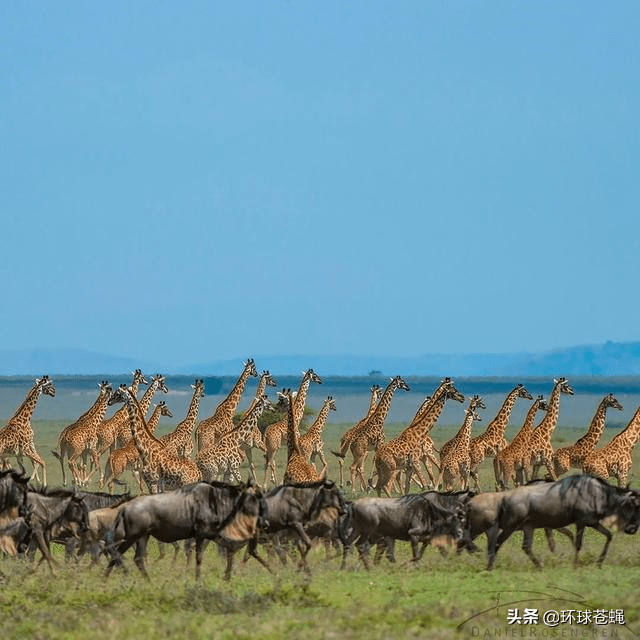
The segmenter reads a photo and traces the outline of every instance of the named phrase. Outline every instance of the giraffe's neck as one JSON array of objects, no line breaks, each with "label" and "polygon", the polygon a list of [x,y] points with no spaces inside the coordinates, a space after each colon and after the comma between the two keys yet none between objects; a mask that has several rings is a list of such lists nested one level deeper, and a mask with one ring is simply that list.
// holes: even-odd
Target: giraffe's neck
[{"label": "giraffe's neck", "polygon": [[258,400],[249,410],[235,431],[229,432],[235,435],[235,440],[240,443],[247,443],[252,441],[254,432],[258,424],[259,419],[266,407],[266,403]]},{"label": "giraffe's neck", "polygon": [[147,427],[150,433],[154,433],[157,426],[160,418],[162,407],[163,406],[159,404],[155,406],[153,411],[147,423]]},{"label": "giraffe's neck", "polygon": [[265,393],[267,382],[267,374],[262,374],[259,379],[255,395],[253,400],[250,406],[247,410],[247,413],[253,409],[256,404]]},{"label": "giraffe's neck", "polygon": [[294,419],[296,422],[296,428],[298,428],[304,414],[306,399],[311,380],[309,376],[305,375],[301,381],[297,395],[293,402],[294,412]]},{"label": "giraffe's neck", "polygon": [[201,389],[197,386],[196,386],[187,414],[184,420],[180,423],[176,429],[176,433],[186,433],[191,434],[196,424],[200,402],[202,395]]},{"label": "giraffe's neck", "polygon": [[23,425],[28,424],[30,421],[34,412],[37,402],[42,390],[42,384],[37,383],[28,393],[25,399],[9,422],[9,424],[16,423]]},{"label": "giraffe's neck", "polygon": [[137,401],[131,394],[126,393],[126,404],[129,420],[134,442],[139,452],[143,467],[147,467],[151,461],[152,454],[159,445],[158,441],[150,434],[144,422],[144,417]]},{"label": "giraffe's neck", "polygon": [[466,416],[458,433],[455,437],[456,445],[456,450],[462,449],[467,451],[469,446],[471,437],[471,430],[474,419],[474,410],[467,410]]},{"label": "giraffe's neck", "polygon": [[246,384],[251,373],[251,368],[250,363],[248,363],[232,389],[226,398],[221,402],[216,411],[216,415],[220,417],[224,416],[228,419],[231,420],[236,411],[245,388]]},{"label": "giraffe's neck", "polygon": [[415,418],[410,427],[412,429],[426,434],[434,426],[442,412],[447,398],[444,387],[436,392],[433,397],[429,402],[429,404],[421,413],[421,417],[416,422]]},{"label": "giraffe's neck", "polygon": [[330,400],[326,400],[318,414],[317,418],[307,432],[307,434],[318,435],[321,433],[325,425],[327,419],[331,404]]},{"label": "giraffe's neck", "polygon": [[[118,424],[122,424],[126,420],[128,419],[128,411],[125,402],[125,404],[117,410],[114,414],[111,419],[113,421],[117,421]],[[140,383],[140,379],[135,373],[133,378],[132,383],[129,387],[130,392],[137,398],[138,391]]]},{"label": "giraffe's neck", "polygon": [[294,454],[301,455],[299,440],[298,425],[295,417],[294,400],[289,396],[288,410],[287,415],[287,460],[290,460]]},{"label": "giraffe's neck", "polygon": [[559,415],[560,392],[560,384],[556,384],[551,395],[548,408],[544,418],[535,430],[536,436],[545,440],[550,438],[551,434],[557,423]]},{"label": "giraffe's neck", "polygon": [[593,418],[587,433],[579,439],[574,446],[588,447],[592,449],[595,448],[604,431],[605,425],[607,406],[606,397],[599,405]]},{"label": "giraffe's neck", "polygon": [[[412,427],[418,424],[422,424],[424,420],[432,420],[431,412],[435,405],[441,397],[450,382],[442,382],[436,390],[431,398],[425,400],[420,407],[410,425]],[[444,406],[444,402],[438,414],[432,424],[434,424],[438,417]]]},{"label": "giraffe's neck", "polygon": [[500,410],[493,420],[488,426],[483,435],[486,439],[500,439],[503,437],[518,396],[518,389],[516,388],[507,396]]},{"label": "giraffe's neck", "polygon": [[373,440],[378,443],[383,442],[385,437],[384,432],[384,424],[391,405],[392,398],[396,389],[396,385],[393,380],[385,390],[376,408],[371,417],[368,421],[364,429],[364,435],[371,441]]},{"label": "giraffe's neck", "polygon": [[634,447],[640,435],[640,406],[625,429],[614,437],[609,445],[618,446],[630,449]]},{"label": "giraffe's neck", "polygon": [[528,440],[533,432],[533,423],[539,408],[540,400],[536,399],[527,413],[522,427],[513,439],[513,443],[515,443]]},{"label": "giraffe's neck", "polygon": [[[160,383],[160,379],[154,379],[148,387],[140,400],[138,404],[142,413],[142,416],[145,416],[148,411],[153,397],[158,389]],[[136,394],[132,394],[134,399],[136,398]]]}]

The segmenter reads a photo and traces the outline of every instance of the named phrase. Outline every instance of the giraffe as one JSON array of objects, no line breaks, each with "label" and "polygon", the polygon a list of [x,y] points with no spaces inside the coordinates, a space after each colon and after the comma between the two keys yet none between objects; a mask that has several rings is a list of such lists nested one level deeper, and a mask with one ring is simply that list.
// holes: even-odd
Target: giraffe
[{"label": "giraffe", "polygon": [[[263,486],[267,487],[267,479],[270,470],[272,483],[277,485],[276,474],[275,455],[282,445],[282,441],[288,432],[288,417],[281,420],[270,425],[264,431],[265,459]],[[304,414],[307,393],[311,382],[322,384],[322,380],[311,368],[303,373],[298,390],[296,394],[289,394],[293,399],[293,406],[292,408],[296,422],[296,428],[298,428]]]},{"label": "giraffe", "polygon": [[172,432],[164,435],[158,438],[168,452],[175,455],[186,458],[190,458],[193,450],[193,431],[196,424],[201,398],[204,397],[204,379],[196,379],[194,384],[190,386],[193,390],[192,399],[185,418]]},{"label": "giraffe", "polygon": [[215,480],[222,472],[226,483],[231,478],[238,482],[243,482],[239,469],[241,463],[245,458],[243,444],[253,439],[253,431],[257,426],[258,420],[264,411],[272,409],[272,405],[265,394],[260,399],[252,404],[251,409],[247,412],[239,425],[221,438],[219,442],[201,449],[198,453],[196,462],[204,480],[208,481]]},{"label": "giraffe", "polygon": [[[122,439],[121,434],[124,434],[124,441],[129,439],[128,415],[126,407],[124,405],[110,417],[99,424],[97,428],[97,441],[96,445],[98,458],[108,449],[112,451],[118,446],[122,446],[125,442],[118,442],[118,438]],[[132,383],[130,387],[133,394],[137,397],[139,385],[149,385],[140,369],[136,369],[133,373]]]},{"label": "giraffe", "polygon": [[307,459],[315,466],[315,460],[318,456],[323,466],[320,475],[326,475],[328,465],[324,455],[323,448],[322,432],[325,426],[328,417],[329,411],[336,411],[337,409],[335,402],[332,396],[328,396],[321,408],[316,419],[306,433],[299,438],[299,447],[302,455]]},{"label": "giraffe", "polygon": [[632,451],[640,436],[640,406],[626,427],[620,432],[606,445],[602,448],[593,450],[587,454],[582,466],[584,472],[593,474],[607,481],[611,477],[615,477],[619,487],[627,486],[627,482],[629,471],[632,465]]},{"label": "giraffe", "polygon": [[509,481],[513,481],[515,485],[524,484],[525,480],[522,472],[525,467],[525,459],[528,460],[529,450],[529,443],[533,430],[533,424],[538,411],[547,411],[548,405],[543,396],[539,395],[533,402],[526,415],[523,425],[510,444],[498,452],[494,458],[494,469],[497,490],[505,490]]},{"label": "giraffe", "polygon": [[444,490],[449,491],[453,489],[453,482],[456,476],[460,477],[462,491],[468,489],[471,462],[469,448],[471,437],[471,430],[473,422],[482,420],[475,408],[486,408],[480,396],[476,395],[470,399],[469,405],[465,412],[465,418],[458,432],[447,444],[449,446],[441,448],[441,456],[440,473],[435,485],[436,491],[444,480]]},{"label": "giraffe", "polygon": [[[106,484],[110,493],[112,491],[114,482],[118,482],[118,478],[125,470],[130,469],[138,481],[141,494],[144,490],[141,477],[137,468],[140,456],[134,441],[130,440],[127,444],[111,452],[106,464],[101,488]],[[164,401],[160,401],[155,406],[147,424],[150,433],[153,434],[159,422],[160,416],[173,417],[172,413]]]},{"label": "giraffe", "polygon": [[[446,378],[440,384],[432,396],[422,404],[411,423],[396,437],[379,445],[374,456],[374,464],[378,477],[376,488],[379,496],[382,490],[391,498],[391,491],[401,471],[406,467],[407,473],[405,493],[408,493],[413,471],[417,474],[422,487],[426,487],[427,483],[420,468],[421,457],[429,447],[425,442],[430,430],[436,422],[444,407],[447,399],[453,398],[462,402],[464,398],[454,386],[450,378]],[[429,474],[433,484],[434,480],[429,467]]]},{"label": "giraffe", "polygon": [[323,469],[322,474],[319,473],[314,465],[306,459],[300,447],[300,435],[298,429],[299,422],[296,420],[294,399],[291,394],[290,389],[284,393],[288,402],[287,415],[287,463],[283,481],[285,483],[300,483],[317,482],[323,479],[326,472],[326,468]]},{"label": "giraffe", "polygon": [[47,485],[46,468],[44,460],[36,450],[34,442],[34,433],[31,425],[31,421],[36,405],[41,393],[51,397],[55,397],[55,388],[51,379],[46,375],[39,379],[36,379],[34,385],[27,394],[26,398],[6,425],[0,431],[0,459],[3,463],[3,468],[9,468],[6,458],[9,454],[15,456],[21,465],[23,456],[27,456],[33,464],[33,479],[39,482],[38,465],[43,469],[43,485]]},{"label": "giraffe", "polygon": [[58,440],[59,453],[55,451],[50,452],[60,461],[62,473],[63,485],[66,485],[66,478],[64,462],[66,456],[74,485],[81,485],[87,481],[87,468],[82,460],[82,475],[78,466],[78,460],[87,449],[91,452],[94,465],[99,465],[96,446],[97,438],[97,427],[102,422],[107,410],[107,403],[113,391],[108,381],[102,381],[99,385],[99,393],[93,405],[77,420],[62,431]]},{"label": "giraffe", "polygon": [[623,407],[617,399],[610,393],[600,402],[594,415],[589,428],[586,434],[576,441],[574,445],[558,449],[555,453],[553,460],[555,473],[559,476],[565,473],[571,468],[581,468],[586,457],[590,452],[594,450],[602,435],[605,427],[606,412],[608,408],[614,408],[618,410],[623,410]]},{"label": "giraffe", "polygon": [[557,479],[553,465],[553,449],[551,443],[551,435],[558,422],[560,399],[561,394],[573,395],[574,392],[565,377],[554,381],[554,386],[550,397],[546,414],[537,428],[533,430],[529,443],[529,458],[526,468],[532,467],[532,479],[536,479],[539,468],[544,465],[553,481]]},{"label": "giraffe", "polygon": [[219,403],[214,412],[213,415],[201,421],[197,426],[195,435],[196,439],[197,451],[216,442],[220,436],[222,434],[233,429],[233,417],[236,412],[239,403],[249,377],[256,377],[258,376],[254,360],[250,358],[244,365],[242,372],[231,391],[224,400]]},{"label": "giraffe", "polygon": [[125,402],[128,410],[130,427],[135,445],[139,451],[142,475],[151,493],[168,490],[199,481],[201,477],[198,467],[192,460],[178,457],[167,452],[158,439],[149,432],[140,405],[126,385],[122,384],[111,396],[109,404]]},{"label": "giraffe", "polygon": [[397,389],[409,391],[409,386],[399,375],[391,378],[374,411],[355,436],[350,448],[353,454],[354,460],[350,468],[352,488],[355,492],[355,478],[360,477],[362,491],[366,490],[367,485],[364,474],[364,462],[369,451],[377,449],[385,440],[384,423],[391,405],[392,398]]},{"label": "giraffe", "polygon": [[504,435],[513,409],[518,398],[533,400],[533,397],[522,384],[518,384],[506,397],[498,413],[489,424],[483,433],[471,439],[469,448],[471,461],[470,474],[474,481],[476,490],[480,492],[478,469],[483,460],[488,456],[495,456],[497,452],[506,447],[507,443]]},{"label": "giraffe", "polygon": [[339,466],[339,479],[340,487],[344,486],[344,476],[343,472],[344,464],[344,460],[348,451],[362,428],[373,413],[380,399],[383,389],[377,383],[371,387],[371,393],[369,407],[366,415],[357,423],[342,435],[339,451],[331,451],[338,458]]},{"label": "giraffe", "polygon": [[[157,374],[152,377],[151,383],[145,382],[148,386],[139,402],[136,397],[135,389],[129,388],[139,407],[144,419],[148,411],[154,396],[157,392],[168,393],[168,389],[165,383],[166,377],[160,374]],[[116,424],[116,428],[114,434],[115,443],[123,443],[118,446],[125,446],[132,438],[129,417],[127,412],[127,422],[123,424]],[[102,468],[99,466],[94,468],[89,477],[94,473],[96,469],[100,469],[100,485],[102,486],[104,482],[104,473]],[[124,433],[120,432],[124,425],[129,428],[129,436],[125,438]]]}]

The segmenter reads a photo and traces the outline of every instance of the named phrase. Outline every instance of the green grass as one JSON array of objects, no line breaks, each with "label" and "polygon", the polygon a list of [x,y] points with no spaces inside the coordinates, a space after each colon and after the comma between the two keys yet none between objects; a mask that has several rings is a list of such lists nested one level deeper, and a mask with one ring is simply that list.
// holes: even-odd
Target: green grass
[{"label": "green grass", "polygon": [[[485,536],[478,539],[481,553],[444,557],[430,548],[416,568],[408,563],[409,551],[407,543],[397,543],[398,562],[393,566],[385,560],[367,573],[353,553],[345,570],[341,572],[339,558],[326,559],[324,549],[314,549],[310,555],[311,576],[298,571],[292,562],[283,568],[275,558],[268,558],[275,572],[271,575],[252,559],[243,565],[239,553],[231,583],[222,582],[223,562],[213,545],[206,552],[201,583],[195,583],[193,566],[187,567],[182,551],[174,565],[171,552],[160,560],[155,544],[150,544],[147,566],[152,581],[143,580],[127,554],[128,573],[116,570],[107,581],[103,577],[103,567],[91,567],[87,559],[78,565],[65,565],[61,549],[53,549],[59,562],[53,578],[44,564],[36,570],[26,561],[10,559],[0,560],[0,610],[2,614],[2,638],[68,639],[89,638],[93,640],[173,637],[201,639],[252,638],[354,639],[516,637],[626,637],[640,632],[638,537],[616,534],[602,570],[594,565],[605,539],[596,532],[587,530],[579,568],[573,569],[573,552],[566,538],[556,535],[557,553],[549,552],[541,532],[537,533],[533,549],[543,562],[543,570],[536,571],[520,548],[521,534],[516,534],[500,549],[493,572],[486,572]],[[507,624],[508,610],[513,607],[564,610],[623,609],[627,626],[562,626],[552,629],[542,625],[515,628]],[[50,485],[60,484],[60,465],[49,453],[65,423],[35,421],[36,447],[47,459]],[[326,433],[326,450],[331,478],[338,478],[338,464],[329,449],[337,447],[341,435],[350,425],[328,425]],[[438,447],[457,431],[458,426],[437,427],[432,434]],[[481,483],[484,489],[493,489],[492,463],[490,459],[481,466]],[[558,433],[569,442],[575,441],[572,431]],[[402,427],[390,424],[387,430],[389,438]],[[255,457],[262,479],[262,456]],[[357,497],[348,487],[343,488],[348,498]],[[278,456],[278,470],[282,473],[282,455]]]}]

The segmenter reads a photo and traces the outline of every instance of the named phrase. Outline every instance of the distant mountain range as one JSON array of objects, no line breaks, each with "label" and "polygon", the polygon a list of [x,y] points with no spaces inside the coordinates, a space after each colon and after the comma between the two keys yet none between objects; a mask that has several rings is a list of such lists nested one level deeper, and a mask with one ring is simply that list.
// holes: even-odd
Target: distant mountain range
[{"label": "distant mountain range", "polygon": [[[386,375],[423,376],[560,376],[593,375],[597,376],[640,375],[640,342],[608,342],[598,345],[575,346],[540,353],[480,354],[430,354],[411,357],[393,357],[342,355],[331,356],[309,355],[252,355],[259,370],[268,369],[275,375],[295,375],[311,367],[322,375],[365,376],[373,372]],[[0,376],[29,375],[68,375],[117,374],[128,373],[139,367],[146,372],[160,372],[168,374],[190,374],[206,376],[238,375],[244,358],[217,360],[186,366],[179,366],[166,362],[142,362],[129,358],[77,349],[41,349],[0,350]]]}]

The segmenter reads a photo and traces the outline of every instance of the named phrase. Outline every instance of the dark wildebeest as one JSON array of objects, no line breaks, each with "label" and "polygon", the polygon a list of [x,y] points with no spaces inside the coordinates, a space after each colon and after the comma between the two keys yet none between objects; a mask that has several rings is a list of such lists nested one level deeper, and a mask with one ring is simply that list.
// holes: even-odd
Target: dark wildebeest
[{"label": "dark wildebeest", "polygon": [[393,561],[393,555],[389,553],[388,539],[410,541],[412,548],[412,560],[415,564],[420,559],[424,545],[420,549],[420,543],[428,543],[436,539],[439,545],[455,546],[464,536],[466,506],[461,502],[453,506],[442,503],[428,492],[424,494],[411,494],[396,498],[365,497],[354,501],[350,506],[350,516],[345,523],[351,531],[344,538],[343,568],[346,563],[346,555],[351,545],[355,544],[365,568],[369,569],[367,553],[370,546],[376,544],[386,546],[388,558]]},{"label": "dark wildebeest", "polygon": [[191,484],[172,491],[137,497],[120,507],[113,528],[107,536],[108,548],[112,558],[106,570],[107,576],[115,565],[122,565],[122,554],[135,543],[136,547],[134,561],[143,575],[148,578],[144,562],[148,540],[151,535],[161,542],[174,542],[193,538],[195,542],[196,558],[195,578],[200,578],[200,568],[206,540],[216,540],[227,550],[227,568],[224,579],[230,578],[234,552],[248,542],[249,553],[268,569],[268,565],[257,555],[256,542],[257,528],[266,517],[266,504],[259,488],[251,480],[248,484],[232,485],[220,482],[211,481]]},{"label": "dark wildebeest", "polygon": [[15,558],[20,551],[21,545],[26,544],[32,532],[29,515],[5,520],[0,517],[0,552]]},{"label": "dark wildebeest", "polygon": [[13,469],[9,469],[0,471],[0,516],[13,517],[17,517],[20,507],[25,504],[28,484],[30,478],[26,474],[23,466],[21,472],[17,471]]},{"label": "dark wildebeest", "polygon": [[30,548],[35,552],[36,546],[40,551],[42,555],[38,563],[38,567],[45,558],[52,573],[54,561],[50,551],[50,544],[52,537],[52,531],[69,528],[78,535],[88,528],[88,510],[82,497],[77,496],[75,492],[59,489],[49,489],[45,487],[41,489],[30,487],[27,493],[26,506],[31,509],[31,524],[33,531],[30,544]]},{"label": "dark wildebeest", "polygon": [[311,537],[332,537],[332,532],[336,529],[338,520],[347,510],[343,495],[335,484],[327,479],[311,483],[294,483],[280,485],[270,490],[265,496],[268,512],[268,525],[262,532],[264,538],[273,542],[280,558],[284,563],[284,555],[279,546],[278,537],[288,532],[295,538],[300,557],[300,567],[308,571],[306,557],[312,545]]},{"label": "dark wildebeest", "polygon": [[533,532],[535,528],[557,528],[575,524],[576,532],[574,565],[577,565],[585,528],[591,527],[603,534],[607,540],[597,562],[599,567],[604,560],[613,535],[605,526],[615,526],[628,534],[634,534],[640,525],[640,494],[633,490],[616,487],[599,478],[583,474],[576,474],[554,482],[529,485],[512,490],[500,503],[497,519],[488,534],[488,569],[492,568],[498,550],[514,531],[520,529],[524,531],[523,549],[537,568],[541,563],[532,553]]}]

